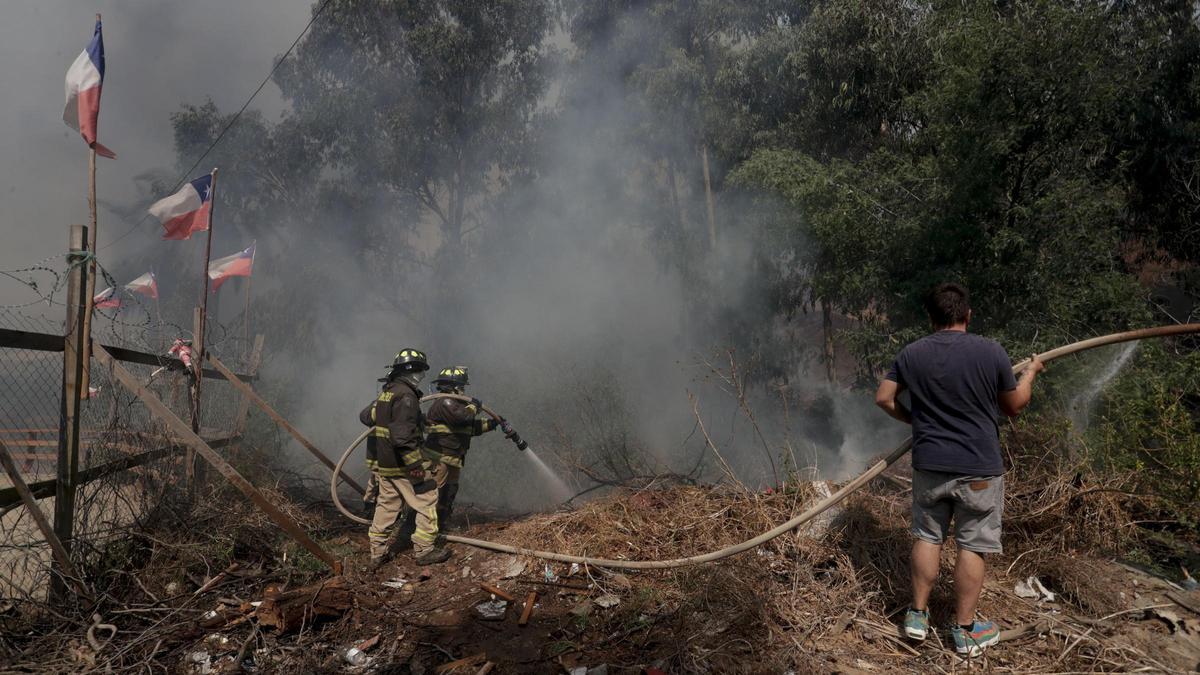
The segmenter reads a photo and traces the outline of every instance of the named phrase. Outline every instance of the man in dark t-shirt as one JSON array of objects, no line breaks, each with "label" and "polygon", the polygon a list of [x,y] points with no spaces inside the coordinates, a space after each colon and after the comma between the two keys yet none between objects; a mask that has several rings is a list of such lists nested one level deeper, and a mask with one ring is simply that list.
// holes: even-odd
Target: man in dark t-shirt
[{"label": "man in dark t-shirt", "polygon": [[[1014,417],[1029,403],[1034,378],[1045,366],[1035,357],[1017,382],[1007,352],[994,341],[966,332],[971,315],[967,290],[956,284],[943,284],[934,289],[925,303],[934,331],[903,348],[876,393],[876,403],[891,416],[913,426],[913,526],[912,573],[913,601],[905,620],[905,632],[911,639],[924,640],[928,632],[928,599],[939,572],[941,547],[953,522],[958,554],[955,570],[956,622],[952,632],[958,653],[974,656],[998,640],[999,630],[992,622],[974,620],[985,569],[983,554],[1001,552],[1001,526],[1004,468],[999,446],[998,417],[1001,412]],[[911,404],[906,407],[897,397],[907,390]]]}]

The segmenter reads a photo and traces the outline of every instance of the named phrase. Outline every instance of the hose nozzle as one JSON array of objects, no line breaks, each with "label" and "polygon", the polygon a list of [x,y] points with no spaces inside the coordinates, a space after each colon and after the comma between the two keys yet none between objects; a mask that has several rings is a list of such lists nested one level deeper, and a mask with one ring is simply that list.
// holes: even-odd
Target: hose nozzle
[{"label": "hose nozzle", "polygon": [[506,420],[501,422],[500,427],[504,433],[505,437],[514,443],[520,451],[524,451],[528,449],[529,445],[527,441],[523,440],[519,434],[515,431],[509,423]]}]

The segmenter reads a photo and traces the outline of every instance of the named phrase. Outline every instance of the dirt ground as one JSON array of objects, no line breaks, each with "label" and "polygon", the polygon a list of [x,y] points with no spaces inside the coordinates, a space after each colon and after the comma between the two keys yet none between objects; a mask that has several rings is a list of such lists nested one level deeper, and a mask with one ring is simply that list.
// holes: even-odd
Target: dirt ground
[{"label": "dirt ground", "polygon": [[[992,558],[979,612],[1004,628],[1004,640],[981,657],[965,662],[948,649],[946,630],[919,644],[901,638],[897,627],[907,603],[907,495],[902,474],[853,496],[826,519],[748,552],[715,563],[672,570],[617,573],[450,545],[455,557],[440,565],[418,568],[407,552],[374,574],[363,571],[367,548],[365,529],[330,519],[320,505],[286,507],[312,531],[325,531],[320,543],[346,560],[346,574],[338,580],[293,546],[272,544],[270,523],[240,502],[227,502],[201,532],[224,532],[218,522],[237,523],[241,530],[229,536],[229,557],[212,559],[214,547],[150,536],[121,550],[136,566],[113,573],[108,602],[93,623],[112,624],[116,635],[97,625],[62,623],[50,615],[34,626],[11,611],[0,618],[0,672],[513,673],[614,673],[1131,672],[1188,672],[1200,668],[1200,590],[1189,591],[1098,552],[1111,524],[1132,519],[1109,494],[1083,484],[1014,490],[1007,506],[1006,554]],[[761,494],[730,486],[619,491],[574,509],[468,526],[459,534],[536,549],[632,559],[659,559],[695,554],[743,541],[801,512],[820,496],[815,484],[801,483]],[[931,607],[934,627],[948,625],[953,547],[948,544]],[[277,596],[270,589],[302,598],[297,620],[280,629],[255,602]],[[484,618],[477,607],[494,599],[485,582],[512,596],[498,618]],[[1017,597],[1014,587],[1036,575],[1055,600]],[[1048,512],[1060,490],[1070,518]],[[518,625],[530,593],[537,593],[527,626]],[[200,592],[232,560],[239,569]],[[363,644],[361,658],[347,660],[347,651]]]},{"label": "dirt ground", "polygon": [[[1200,668],[1200,592],[1188,592],[1116,561],[1079,557],[1073,561],[1086,583],[1046,572],[1038,578],[1057,594],[1054,601],[1018,598],[1013,589],[1023,578],[1015,554],[992,559],[980,611],[1005,629],[1005,640],[982,657],[966,662],[952,653],[947,630],[920,644],[898,637],[907,581],[884,566],[902,559],[908,540],[902,528],[876,521],[865,503],[852,503],[821,531],[783,536],[781,542],[708,566],[671,571],[610,573],[452,545],[455,556],[445,563],[420,569],[406,553],[374,575],[353,569],[349,574],[354,606],[340,618],[285,635],[260,638],[263,650],[249,655],[253,668],[329,672],[433,673],[456,659],[478,658],[451,672],[477,673],[490,663],[492,673],[793,672],[1074,672],[1123,671],[1186,672]],[[686,535],[723,519],[734,519],[758,500],[681,487],[671,491],[616,495],[579,510],[469,528],[467,536],[559,550],[601,550],[639,552],[662,558],[679,549],[712,548]],[[934,625],[947,625],[952,593],[947,580],[954,550],[946,547],[943,578],[932,602]],[[480,584],[488,583],[513,596],[498,620],[483,619],[476,606],[496,598]],[[348,648],[379,635],[362,666],[344,660]],[[359,565],[365,559],[366,537],[354,533],[346,538]],[[200,635],[184,652],[207,651],[221,664],[211,638]],[[228,632],[228,651],[235,652],[252,629],[243,625]],[[527,626],[518,625],[528,594],[538,593]],[[869,507],[895,501],[872,495]]]}]

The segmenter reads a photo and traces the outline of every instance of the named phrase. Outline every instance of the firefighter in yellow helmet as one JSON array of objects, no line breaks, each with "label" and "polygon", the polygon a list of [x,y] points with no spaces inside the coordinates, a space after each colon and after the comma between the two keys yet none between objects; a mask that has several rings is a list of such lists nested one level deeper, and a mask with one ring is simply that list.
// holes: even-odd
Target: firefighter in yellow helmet
[{"label": "firefighter in yellow helmet", "polygon": [[[489,417],[479,417],[482,405],[478,399],[472,399],[469,403],[454,399],[438,399],[432,403],[426,415],[425,455],[433,464],[432,472],[438,487],[437,515],[440,526],[444,532],[449,523],[458,489],[460,476],[472,438],[497,428],[499,424]],[[439,393],[464,394],[465,387],[470,383],[466,366],[454,366],[442,370],[433,381]]]},{"label": "firefighter in yellow helmet", "polygon": [[435,547],[438,532],[437,503],[437,484],[429,470],[429,463],[422,451],[424,421],[420,407],[421,391],[417,388],[429,367],[425,354],[418,349],[406,348],[397,353],[378,398],[360,413],[360,422],[374,428],[368,437],[367,464],[378,484],[376,507],[369,531],[371,561],[368,570],[377,570],[393,556],[390,537],[397,519],[406,505],[414,512],[415,528],[411,535],[416,561],[423,565],[443,562],[451,556],[448,550]]}]

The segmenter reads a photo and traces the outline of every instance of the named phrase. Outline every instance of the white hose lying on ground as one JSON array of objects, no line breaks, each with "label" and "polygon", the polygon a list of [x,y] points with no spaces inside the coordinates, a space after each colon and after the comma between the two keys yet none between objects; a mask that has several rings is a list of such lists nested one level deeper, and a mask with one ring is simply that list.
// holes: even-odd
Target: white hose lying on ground
[{"label": "white hose lying on ground", "polygon": [[[747,551],[805,524],[840,502],[884,471],[910,450],[912,442],[911,437],[892,452],[830,496],[822,500],[801,514],[760,535],[735,545],[700,555],[676,559],[652,561],[636,561],[596,558],[541,551],[453,535],[446,535],[446,541],[495,551],[528,556],[554,561],[618,569],[660,569],[681,567],[715,561]],[[1148,338],[1200,333],[1200,324],[1185,324],[1123,332],[1077,342],[1037,355],[1044,362],[1098,347]],[[331,493],[335,506],[346,516],[357,522],[369,524],[367,520],[353,514],[342,505],[337,494],[337,477],[351,453],[369,433],[368,428],[345,451],[337,464],[331,479]],[[450,394],[435,394],[423,398],[422,402],[443,398],[455,398],[469,402],[471,398]],[[1020,373],[1030,363],[1028,359],[1013,365],[1013,373]],[[495,418],[499,417],[492,411],[484,407],[484,412]]]}]

